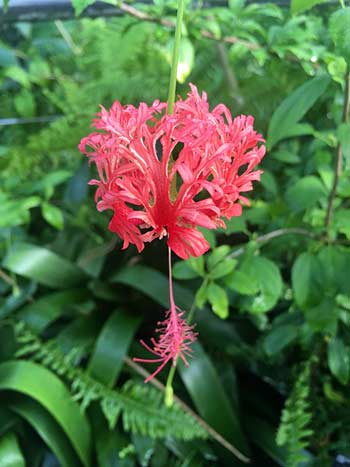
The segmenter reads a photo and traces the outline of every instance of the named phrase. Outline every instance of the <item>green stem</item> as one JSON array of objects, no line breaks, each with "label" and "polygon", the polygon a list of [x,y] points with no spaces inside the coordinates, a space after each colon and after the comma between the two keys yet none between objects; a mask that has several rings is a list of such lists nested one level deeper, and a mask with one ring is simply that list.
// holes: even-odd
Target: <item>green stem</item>
[{"label": "green stem", "polygon": [[345,5],[344,0],[339,0],[340,4],[342,8],[345,8]]},{"label": "green stem", "polygon": [[179,0],[178,3],[177,16],[175,34],[175,40],[173,49],[170,79],[168,97],[168,104],[167,111],[169,114],[173,113],[174,107],[176,88],[177,72],[178,64],[179,52],[181,37],[183,16],[184,10],[184,6],[185,0]]}]

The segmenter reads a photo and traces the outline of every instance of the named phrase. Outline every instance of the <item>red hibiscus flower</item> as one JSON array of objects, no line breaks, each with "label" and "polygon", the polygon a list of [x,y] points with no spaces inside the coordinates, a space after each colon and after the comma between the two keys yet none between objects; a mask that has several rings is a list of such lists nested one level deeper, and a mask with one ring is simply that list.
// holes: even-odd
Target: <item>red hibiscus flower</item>
[{"label": "red hibiscus flower", "polygon": [[253,171],[265,153],[262,136],[253,129],[253,116],[240,116],[233,119],[227,107],[219,105],[210,112],[206,94],[199,95],[195,86],[191,84],[191,90],[186,100],[180,100],[175,103],[173,115],[165,113],[166,103],[154,102],[150,107],[142,102],[137,109],[133,105],[122,106],[117,100],[108,111],[102,108],[93,125],[104,132],[93,133],[82,140],[79,147],[97,166],[99,179],[89,182],[97,186],[96,197],[98,210],[111,209],[114,213],[108,228],[123,239],[125,249],[132,242],[141,253],[146,242],[167,237],[168,246],[181,258],[186,259],[190,256],[199,256],[207,251],[210,246],[197,227],[212,229],[225,226],[224,220],[241,214],[241,202],[248,205],[248,200],[240,194],[252,190],[252,181],[259,180],[261,171]]},{"label": "red hibiscus flower", "polygon": [[192,84],[187,99],[176,101],[172,114],[165,113],[167,104],[156,101],[149,107],[143,102],[137,108],[131,105],[122,106],[117,100],[108,112],[102,107],[94,122],[95,129],[103,131],[92,133],[81,141],[79,148],[97,165],[98,179],[91,180],[90,184],[97,185],[96,195],[97,207],[100,211],[108,209],[114,212],[108,228],[123,239],[125,249],[131,242],[141,252],[146,242],[166,237],[169,251],[169,285],[170,307],[163,322],[158,323],[158,341],[151,339],[152,348],[142,341],[142,345],[154,355],[153,359],[133,359],[145,363],[159,363],[158,369],[147,378],[146,382],[159,373],[170,360],[175,367],[179,357],[187,366],[187,358],[191,352],[190,344],[197,338],[192,326],[188,325],[183,317],[184,312],[176,307],[173,296],[171,270],[171,250],[184,260],[191,256],[199,256],[208,250],[209,244],[197,227],[212,229],[225,226],[224,220],[241,214],[242,204],[249,204],[248,200],[240,194],[252,190],[252,182],[260,178],[261,171],[254,169],[265,153],[264,139],[253,130],[254,117],[242,115],[233,119],[227,107],[219,105],[210,112],[206,94],[199,95],[196,87]]}]

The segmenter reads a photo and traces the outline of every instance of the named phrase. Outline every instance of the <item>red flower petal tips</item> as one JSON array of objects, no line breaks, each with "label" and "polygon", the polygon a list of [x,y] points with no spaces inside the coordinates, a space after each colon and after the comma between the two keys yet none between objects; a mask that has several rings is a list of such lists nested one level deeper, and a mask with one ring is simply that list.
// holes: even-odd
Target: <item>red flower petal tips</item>
[{"label": "red flower petal tips", "polygon": [[117,100],[108,111],[102,107],[94,122],[95,128],[104,132],[92,133],[81,141],[79,148],[97,167],[99,178],[89,183],[97,186],[96,197],[98,210],[111,209],[114,213],[108,228],[123,239],[125,249],[131,242],[141,252],[146,242],[167,236],[168,247],[180,257],[186,259],[190,256],[199,256],[208,250],[209,245],[197,227],[212,229],[225,226],[223,219],[241,215],[241,202],[248,205],[248,201],[241,193],[252,190],[252,181],[260,179],[261,172],[253,170],[265,154],[264,140],[253,128],[253,117],[243,115],[233,119],[227,107],[221,104],[210,112],[206,94],[199,95],[196,87],[192,84],[187,99],[175,102],[173,115],[165,113],[166,103],[155,101],[151,106],[141,103],[138,108],[131,105],[122,106]]}]

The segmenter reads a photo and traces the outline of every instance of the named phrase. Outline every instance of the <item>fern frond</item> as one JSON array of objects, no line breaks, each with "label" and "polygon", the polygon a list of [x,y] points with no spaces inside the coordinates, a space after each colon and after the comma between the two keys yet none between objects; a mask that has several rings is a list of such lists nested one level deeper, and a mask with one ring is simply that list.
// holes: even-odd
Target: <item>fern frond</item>
[{"label": "fern frond", "polygon": [[281,420],[276,439],[277,444],[281,446],[286,446],[288,453],[288,459],[287,463],[288,467],[297,467],[301,462],[305,461],[305,455],[303,450],[308,447],[310,438],[313,434],[313,430],[310,427],[312,416],[309,399],[310,393],[310,374],[311,362],[308,361],[296,380],[295,384],[282,412]]},{"label": "fern frond", "polygon": [[172,437],[187,441],[196,438],[207,438],[208,434],[200,424],[190,414],[185,412],[176,402],[170,409],[163,404],[162,394],[153,387],[138,383],[129,379],[120,390],[110,389],[92,377],[85,371],[75,366],[73,362],[76,361],[76,350],[66,355],[61,352],[54,340],[44,342],[23,323],[18,321],[14,326],[15,336],[20,346],[16,354],[17,358],[29,358],[43,365],[70,383],[73,398],[81,404],[82,409],[86,409],[92,401],[98,401],[111,429],[115,427],[119,417],[121,415],[125,431],[147,435],[153,438],[161,438]]}]

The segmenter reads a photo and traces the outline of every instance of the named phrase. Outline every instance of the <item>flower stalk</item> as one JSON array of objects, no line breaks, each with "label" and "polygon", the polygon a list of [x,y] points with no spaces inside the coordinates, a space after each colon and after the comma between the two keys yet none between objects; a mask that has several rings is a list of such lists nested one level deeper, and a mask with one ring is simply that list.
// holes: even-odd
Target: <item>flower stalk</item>
[{"label": "flower stalk", "polygon": [[172,114],[174,110],[175,96],[176,92],[177,72],[180,46],[182,29],[183,18],[184,10],[184,6],[185,0],[179,0],[178,3],[177,16],[176,23],[174,44],[172,56],[171,71],[169,87],[168,98],[168,103],[167,110],[168,114]]}]

